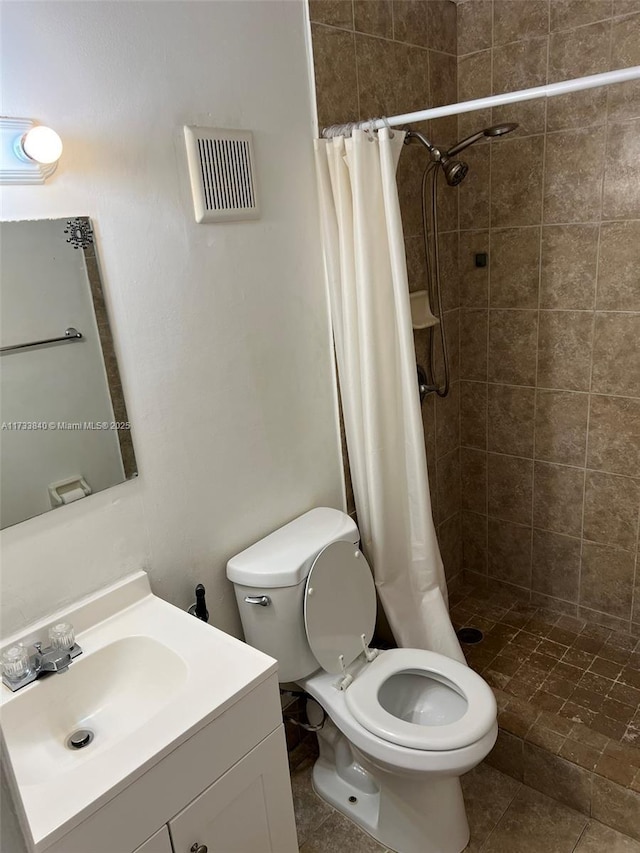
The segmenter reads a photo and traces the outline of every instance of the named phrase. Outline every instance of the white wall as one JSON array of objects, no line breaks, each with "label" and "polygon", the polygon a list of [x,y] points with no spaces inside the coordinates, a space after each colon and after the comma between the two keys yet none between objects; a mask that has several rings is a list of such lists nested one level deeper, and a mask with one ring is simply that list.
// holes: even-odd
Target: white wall
[{"label": "white wall", "polygon": [[[84,337],[78,342],[4,353],[1,363],[0,418],[1,422],[56,423],[112,422],[114,417],[84,254],[66,242],[64,219],[0,223],[0,342],[4,346],[61,336],[69,325],[79,329]],[[116,430],[3,430],[0,440],[0,521],[3,528],[52,509],[48,485],[81,475],[95,493],[125,480]]]},{"label": "white wall", "polygon": [[[59,170],[43,187],[3,187],[2,219],[92,216],[141,477],[2,532],[3,634],[140,566],[150,570],[154,591],[181,606],[189,605],[196,581],[206,583],[211,621],[234,634],[240,630],[234,600],[223,570],[229,556],[315,504],[342,505],[342,484],[327,309],[322,278],[312,163],[312,122],[301,2],[47,2],[5,3],[2,13],[2,113],[53,125],[66,144]],[[196,226],[187,189],[182,133],[184,123],[253,129],[263,216],[259,222]]]}]

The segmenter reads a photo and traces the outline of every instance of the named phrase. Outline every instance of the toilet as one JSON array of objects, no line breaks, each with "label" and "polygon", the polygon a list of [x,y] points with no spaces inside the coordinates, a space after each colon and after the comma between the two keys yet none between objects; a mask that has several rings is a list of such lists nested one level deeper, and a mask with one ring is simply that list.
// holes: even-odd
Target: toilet
[{"label": "toilet", "polygon": [[282,684],[294,683],[311,697],[308,701],[309,720],[318,724],[319,755],[312,773],[316,793],[395,853],[461,853],[469,841],[469,831],[459,777],[481,762],[493,747],[497,736],[496,701],[487,683],[467,666],[435,652],[419,649],[395,649],[380,651],[370,648],[376,618],[376,594],[371,570],[360,549],[358,528],[349,516],[332,508],[314,508],[229,560],[226,575],[233,582],[246,642],[279,660],[279,679]]}]

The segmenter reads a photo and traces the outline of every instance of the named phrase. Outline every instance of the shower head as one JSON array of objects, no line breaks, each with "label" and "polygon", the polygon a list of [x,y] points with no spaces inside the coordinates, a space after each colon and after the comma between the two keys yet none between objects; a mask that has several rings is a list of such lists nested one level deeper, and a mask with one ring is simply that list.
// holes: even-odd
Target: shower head
[{"label": "shower head", "polygon": [[505,124],[493,126],[483,130],[484,137],[498,137],[504,135],[518,128],[518,123],[505,123]]},{"label": "shower head", "polygon": [[452,147],[446,154],[447,158],[455,155],[484,137],[489,138],[494,138],[502,136],[514,130],[518,127],[518,123],[505,123],[505,124],[493,126],[482,130],[462,140]]},{"label": "shower head", "polygon": [[444,175],[447,182],[450,186],[456,186],[464,180],[469,168],[468,164],[462,161],[443,156],[441,160]]}]

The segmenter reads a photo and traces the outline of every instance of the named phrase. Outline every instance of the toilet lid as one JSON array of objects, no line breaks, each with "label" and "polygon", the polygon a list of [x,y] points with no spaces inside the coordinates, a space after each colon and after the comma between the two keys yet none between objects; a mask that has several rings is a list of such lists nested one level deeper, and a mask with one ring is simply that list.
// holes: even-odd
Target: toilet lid
[{"label": "toilet lid", "polygon": [[376,602],[375,587],[371,570],[362,552],[352,543],[337,541],[324,548],[315,559],[306,582],[304,602],[304,621],[309,645],[315,657],[324,670],[334,675],[343,671],[338,657],[342,654],[345,667],[352,663],[363,650],[362,634],[367,645],[373,636],[376,614]]}]

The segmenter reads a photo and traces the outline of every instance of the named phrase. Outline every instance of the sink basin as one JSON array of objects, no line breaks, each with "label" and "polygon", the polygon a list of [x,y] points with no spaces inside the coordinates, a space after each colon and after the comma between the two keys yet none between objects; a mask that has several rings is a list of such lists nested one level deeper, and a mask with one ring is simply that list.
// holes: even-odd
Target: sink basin
[{"label": "sink basin", "polygon": [[[57,613],[3,642],[3,649],[19,641],[29,644],[46,637],[48,626],[62,620],[74,624],[77,641],[83,651],[64,672],[46,676],[13,693],[3,684],[0,689],[0,722],[9,778],[28,845],[33,853],[41,853],[118,794],[195,733],[208,724],[277,669],[275,660],[193,617],[152,594],[146,573],[138,572],[120,582]],[[67,743],[77,730],[89,730],[94,739],[78,750]]]},{"label": "sink basin", "polygon": [[[168,647],[149,637],[136,636],[119,639],[90,655],[78,657],[67,671],[47,677],[31,687],[17,692],[14,702],[8,703],[1,716],[5,739],[12,745],[12,760],[23,770],[21,777],[25,785],[37,785],[53,777],[57,778],[69,768],[93,759],[96,753],[109,748],[114,741],[127,735],[144,725],[170,702],[173,693],[184,685],[188,672],[185,662]],[[85,748],[75,749],[67,745],[68,736],[80,729],[88,729],[95,737]]]}]

